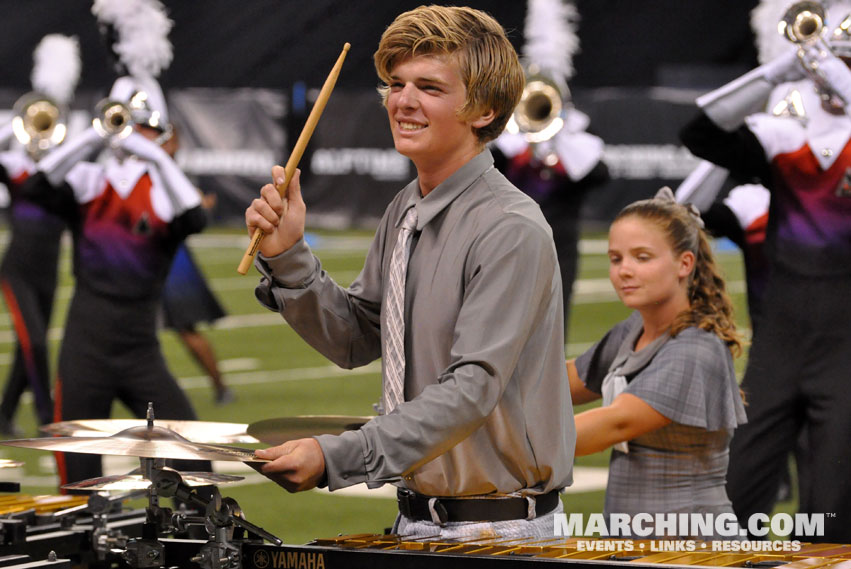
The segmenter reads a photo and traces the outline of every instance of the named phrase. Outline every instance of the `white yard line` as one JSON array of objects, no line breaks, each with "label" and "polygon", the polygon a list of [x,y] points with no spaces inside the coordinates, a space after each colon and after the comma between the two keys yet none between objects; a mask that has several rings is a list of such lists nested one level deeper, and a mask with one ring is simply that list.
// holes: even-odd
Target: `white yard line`
[{"label": "white yard line", "polygon": [[[574,283],[572,304],[579,305],[606,302],[618,302],[618,298],[612,288],[608,279],[599,278],[595,279],[580,279]],[[214,328],[227,329],[273,326],[287,326],[286,322],[277,313],[264,312],[253,314],[229,315],[217,321]],[[235,277],[231,278],[210,279],[210,284],[215,291],[235,290],[252,291],[257,280]],[[14,336],[8,314],[4,312],[0,314],[0,345],[14,343]],[[745,292],[745,281],[729,281],[728,292],[732,294],[740,294]],[[52,327],[47,334],[50,341],[57,341],[61,339],[63,330],[59,327]],[[357,272],[338,272],[338,278],[347,277],[342,281],[347,282],[357,277]],[[70,297],[72,286],[63,286],[58,289],[58,297]],[[8,362],[0,358],[0,365]]]}]

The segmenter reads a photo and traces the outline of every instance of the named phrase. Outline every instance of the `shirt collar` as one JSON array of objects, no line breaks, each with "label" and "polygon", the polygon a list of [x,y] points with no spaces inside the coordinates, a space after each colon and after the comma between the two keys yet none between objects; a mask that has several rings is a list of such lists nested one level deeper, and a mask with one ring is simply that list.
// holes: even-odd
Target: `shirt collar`
[{"label": "shirt collar", "polygon": [[395,227],[400,226],[408,209],[414,205],[417,209],[418,218],[416,230],[421,231],[424,226],[435,217],[488,170],[493,166],[494,160],[489,148],[486,148],[435,188],[424,198],[420,195],[418,178],[412,181],[404,190],[407,196],[395,220]]}]

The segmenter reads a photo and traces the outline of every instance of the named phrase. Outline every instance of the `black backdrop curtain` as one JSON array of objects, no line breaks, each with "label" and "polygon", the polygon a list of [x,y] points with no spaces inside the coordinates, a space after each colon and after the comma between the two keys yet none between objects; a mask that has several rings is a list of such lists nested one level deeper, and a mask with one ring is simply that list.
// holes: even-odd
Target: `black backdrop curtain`
[{"label": "black backdrop curtain", "polygon": [[[383,30],[399,12],[427,3],[420,0],[166,0],[164,4],[175,24],[171,37],[176,57],[161,79],[165,87],[259,87],[288,89],[296,80],[319,85],[346,41],[353,45],[338,84],[351,88],[372,88],[376,83],[371,57]],[[581,52],[575,57],[577,72],[573,82],[578,87],[658,85],[688,69],[750,68],[756,60],[747,16],[757,0],[577,0]],[[45,33],[77,34],[83,49],[84,74],[82,87],[94,88],[110,83],[113,76],[88,2],[83,0],[0,0],[0,65],[3,87],[28,88],[32,50]],[[515,47],[521,48],[526,4],[523,0],[470,0],[462,3],[488,11],[506,28]]]},{"label": "black backdrop curtain", "polygon": [[[161,78],[174,118],[184,131],[181,164],[203,189],[219,196],[216,219],[238,223],[246,206],[267,178],[271,164],[286,162],[289,146],[299,134],[313,94],[324,80],[346,41],[352,44],[334,93],[302,163],[307,199],[314,222],[335,227],[368,226],[376,221],[389,199],[415,173],[407,160],[395,153],[375,90],[377,83],[371,57],[382,31],[398,13],[425,3],[420,0],[164,0],[164,4],[175,23],[171,36],[175,60]],[[757,0],[577,0],[581,50],[574,60],[576,73],[570,84],[577,106],[591,117],[591,129],[606,141],[606,160],[614,176],[611,182],[588,196],[582,218],[604,222],[625,203],[651,195],[661,184],[676,185],[696,163],[677,141],[677,131],[694,112],[694,95],[732,79],[757,64],[748,15]],[[84,116],[116,79],[87,0],[0,0],[0,115],[7,118],[15,98],[28,90],[33,48],[46,33],[76,34],[82,47],[83,75],[74,107]],[[521,0],[471,0],[466,4],[488,11],[502,23],[518,50],[522,48],[526,4]],[[84,128],[89,118],[77,116],[77,128]]]}]

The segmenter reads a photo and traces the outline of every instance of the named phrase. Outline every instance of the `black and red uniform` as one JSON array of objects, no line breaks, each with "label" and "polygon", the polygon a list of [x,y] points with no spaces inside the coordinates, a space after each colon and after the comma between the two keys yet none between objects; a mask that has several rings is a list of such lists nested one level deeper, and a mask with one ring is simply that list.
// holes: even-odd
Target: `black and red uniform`
[{"label": "black and red uniform", "polygon": [[14,361],[4,388],[0,412],[0,420],[5,428],[11,429],[15,412],[22,394],[27,387],[31,388],[38,422],[43,425],[51,422],[53,417],[51,396],[47,334],[52,311],[57,282],[57,270],[61,238],[65,225],[61,218],[22,196],[19,188],[36,169],[35,162],[23,151],[9,151],[0,154],[0,180],[9,188],[10,202],[8,209],[10,240],[0,265],[0,288],[14,327],[16,338]]},{"label": "black and red uniform", "polygon": [[851,366],[851,240],[851,118],[843,114],[831,114],[815,106],[807,108],[807,120],[791,117],[777,117],[762,113],[751,115],[740,129],[726,133],[702,113],[681,132],[684,143],[694,154],[729,169],[736,179],[758,181],[771,191],[766,246],[772,270],[761,306],[760,329],[753,342],[742,386],[748,398],[748,423],[738,429],[732,441],[727,490],[739,520],[745,522],[753,513],[771,514],[786,459],[798,441],[798,433],[806,429],[806,477],[800,481],[799,511],[825,515],[825,536],[800,536],[808,541],[851,542],[851,485],[847,484],[851,458],[851,382],[847,373]]},{"label": "black and red uniform", "polygon": [[[126,405],[136,417],[144,418],[148,402],[153,402],[156,419],[195,420],[196,415],[188,399],[167,367],[157,336],[157,318],[162,287],[176,249],[186,236],[203,228],[206,217],[200,206],[200,196],[194,189],[179,196],[164,183],[155,165],[131,157],[122,161],[112,157],[103,164],[81,162],[72,168],[59,188],[52,188],[42,173],[35,175],[27,190],[46,199],[52,194],[56,209],[64,213],[73,236],[75,290],[70,305],[59,359],[56,402],[57,420],[110,418],[113,401],[117,399]],[[58,459],[62,483],[101,476],[100,456],[59,452]]]}]

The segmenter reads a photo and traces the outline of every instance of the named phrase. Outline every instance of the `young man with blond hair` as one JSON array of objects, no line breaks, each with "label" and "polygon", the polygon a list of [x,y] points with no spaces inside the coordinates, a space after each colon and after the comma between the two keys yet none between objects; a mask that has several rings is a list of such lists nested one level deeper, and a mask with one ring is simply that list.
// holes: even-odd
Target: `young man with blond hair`
[{"label": "young man with blond hair", "polygon": [[[383,413],[356,431],[297,440],[257,453],[272,460],[261,471],[292,492],[326,485],[332,490],[363,482],[373,487],[390,481],[398,487],[400,513],[394,531],[403,535],[459,535],[552,536],[554,513],[563,511],[557,492],[571,483],[575,433],[564,361],[561,283],[551,232],[537,205],[494,169],[492,156],[484,145],[500,133],[522,94],[524,76],[516,54],[500,25],[491,16],[471,8],[424,6],[400,15],[385,31],[374,57],[395,148],[413,161],[419,175],[393,199],[384,214],[360,276],[344,290],[330,279],[304,242],[305,208],[297,175],[287,189],[287,210],[273,184],[266,185],[245,214],[249,231],[260,230],[265,234],[256,266],[264,276],[256,292],[263,305],[279,312],[306,341],[341,367],[354,368],[383,357]],[[283,182],[283,168],[274,168],[275,183]]]}]

